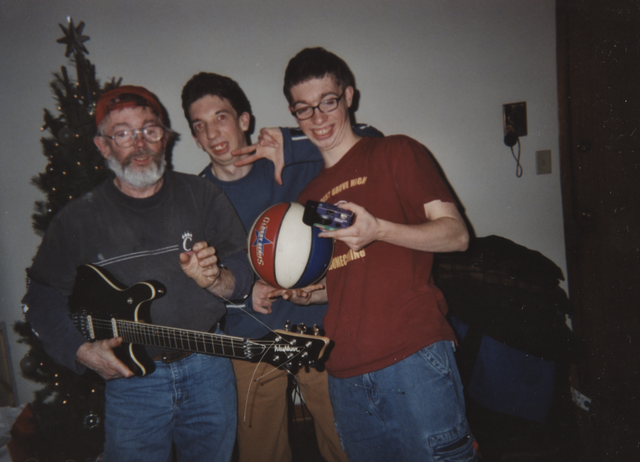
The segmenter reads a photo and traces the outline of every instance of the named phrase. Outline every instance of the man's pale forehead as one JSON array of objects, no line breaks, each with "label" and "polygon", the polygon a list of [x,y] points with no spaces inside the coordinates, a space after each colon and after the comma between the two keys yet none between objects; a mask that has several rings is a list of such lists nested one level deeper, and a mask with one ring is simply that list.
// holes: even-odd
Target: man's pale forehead
[{"label": "man's pale forehead", "polygon": [[[338,96],[340,92],[339,88],[335,90],[326,91],[321,94],[318,99],[322,100],[328,96]],[[302,95],[301,98],[303,99],[296,99],[294,100],[292,105],[294,106],[298,104],[309,104],[313,102],[309,100],[306,100],[307,95]]]},{"label": "man's pale forehead", "polygon": [[[200,98],[190,105],[189,111],[190,113],[192,123],[201,121],[202,118],[212,114],[216,116],[222,114],[228,114],[234,117],[238,117],[240,116],[233,107],[228,99],[214,95],[207,95],[204,97]],[[218,105],[218,103],[214,102],[207,103],[206,96],[217,98],[229,106],[227,107],[223,107],[214,111]],[[195,106],[199,101],[202,105]]]},{"label": "man's pale forehead", "polygon": [[139,113],[144,113],[144,117],[159,120],[159,117],[151,108],[142,106],[137,106],[135,107],[128,107],[118,108],[111,111],[106,115],[112,118],[125,117],[138,117],[143,114],[136,114]]}]

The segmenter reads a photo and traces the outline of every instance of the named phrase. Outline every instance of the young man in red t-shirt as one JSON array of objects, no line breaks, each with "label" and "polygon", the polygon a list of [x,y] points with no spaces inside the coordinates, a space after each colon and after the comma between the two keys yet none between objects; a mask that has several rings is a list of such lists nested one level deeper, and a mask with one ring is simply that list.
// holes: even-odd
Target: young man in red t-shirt
[{"label": "young man in red t-shirt", "polygon": [[350,228],[323,232],[320,236],[336,239],[334,257],[324,283],[302,290],[273,292],[300,304],[329,302],[324,321],[325,333],[336,342],[328,363],[330,393],[338,431],[350,461],[475,461],[474,439],[466,421],[462,387],[453,354],[455,337],[445,318],[447,307],[442,294],[434,284],[431,272],[433,252],[464,251],[468,245],[468,232],[453,197],[426,149],[409,137],[360,138],[351,128],[349,112],[355,92],[353,75],[343,60],[322,48],[304,49],[290,61],[285,74],[284,90],[290,109],[302,130],[320,150],[324,159],[324,169],[304,190],[297,201],[304,203],[309,199],[332,203],[355,213],[355,222]]}]

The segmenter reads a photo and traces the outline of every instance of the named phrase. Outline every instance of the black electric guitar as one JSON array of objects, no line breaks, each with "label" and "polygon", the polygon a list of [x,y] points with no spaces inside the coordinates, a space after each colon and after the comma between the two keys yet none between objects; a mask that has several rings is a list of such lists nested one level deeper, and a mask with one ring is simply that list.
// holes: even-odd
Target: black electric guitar
[{"label": "black electric guitar", "polygon": [[89,264],[78,267],[72,295],[68,298],[72,321],[87,340],[99,340],[122,336],[124,342],[113,351],[138,377],[148,375],[156,369],[154,363],[145,351],[144,345],[167,349],[240,359],[256,362],[267,362],[276,367],[292,365],[299,366],[310,364],[322,358],[330,340],[322,336],[277,330],[257,340],[231,336],[155,325],[151,323],[149,312],[152,301],[166,295],[165,286],[156,281],[139,282],[129,287],[122,285],[103,269]]}]

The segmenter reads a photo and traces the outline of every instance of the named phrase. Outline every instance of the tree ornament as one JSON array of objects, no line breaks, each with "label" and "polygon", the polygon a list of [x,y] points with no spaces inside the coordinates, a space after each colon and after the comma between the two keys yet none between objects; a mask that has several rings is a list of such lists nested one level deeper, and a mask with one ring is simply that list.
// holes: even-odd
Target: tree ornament
[{"label": "tree ornament", "polygon": [[65,145],[67,145],[75,136],[75,135],[72,129],[66,126],[65,125],[58,133],[58,139]]},{"label": "tree ornament", "polygon": [[87,54],[89,53],[83,44],[84,42],[89,40],[91,37],[82,35],[85,23],[82,20],[77,27],[74,27],[73,19],[69,18],[68,20],[69,24],[69,29],[65,28],[61,23],[59,25],[65,35],[65,36],[57,40],[58,43],[65,43],[67,46],[65,53],[65,57],[69,57],[72,53],[77,54],[82,52]]},{"label": "tree ornament", "polygon": [[99,425],[101,420],[99,415],[95,413],[92,411],[90,411],[89,414],[85,415],[83,423],[84,428],[91,430],[97,428]]},{"label": "tree ornament", "polygon": [[21,370],[25,373],[27,373],[35,371],[38,367],[39,361],[34,357],[28,354],[27,355],[21,359],[20,364],[19,363]]}]

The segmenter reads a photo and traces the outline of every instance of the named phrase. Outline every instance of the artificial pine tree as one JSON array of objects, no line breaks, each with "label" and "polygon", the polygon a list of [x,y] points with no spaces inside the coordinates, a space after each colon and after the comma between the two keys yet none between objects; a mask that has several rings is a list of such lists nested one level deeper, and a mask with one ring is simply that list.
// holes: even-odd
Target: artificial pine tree
[{"label": "artificial pine tree", "polygon": [[[54,215],[67,203],[92,189],[107,178],[108,171],[93,141],[96,132],[94,111],[97,100],[102,93],[120,85],[121,80],[113,78],[102,87],[95,75],[95,66],[83,55],[89,53],[83,44],[90,37],[82,35],[84,22],[74,26],[73,20],[69,19],[68,27],[60,26],[65,35],[57,42],[66,44],[65,58],[73,54],[71,61],[76,70],[76,81],[70,79],[66,67],[62,65],[60,73],[55,73],[51,85],[57,104],[58,116],[45,109],[43,131],[48,131],[48,136],[41,138],[44,154],[49,160],[45,170],[31,180],[46,196],[46,200],[36,202],[36,211],[32,216],[34,229],[38,235],[43,235]],[[27,323],[18,321],[13,329],[22,337],[19,341],[30,345],[30,350],[20,363],[23,376],[44,385],[30,405],[35,427],[33,434],[14,435],[14,446],[29,448],[27,452],[39,462],[84,461],[101,453],[104,439],[104,383],[97,374],[89,371],[81,376],[55,363],[45,352],[40,341]]]},{"label": "artificial pine tree", "polygon": [[42,138],[44,153],[49,162],[44,172],[33,178],[32,183],[38,187],[47,197],[46,201],[36,201],[36,213],[32,216],[34,228],[38,234],[43,234],[52,218],[66,203],[92,189],[107,177],[107,169],[104,164],[104,160],[93,142],[96,130],[95,123],[95,105],[101,93],[120,85],[121,79],[116,82],[114,78],[102,88],[95,76],[95,66],[83,55],[88,52],[83,44],[90,37],[82,35],[84,23],[80,22],[76,28],[70,18],[68,28],[60,26],[66,35],[57,41],[67,45],[65,56],[69,57],[73,53],[72,61],[75,66],[77,78],[75,82],[70,79],[65,66],[61,66],[61,72],[54,74],[54,79],[50,85],[55,95],[58,113],[57,117],[45,109],[43,131],[48,130],[51,136]]}]

